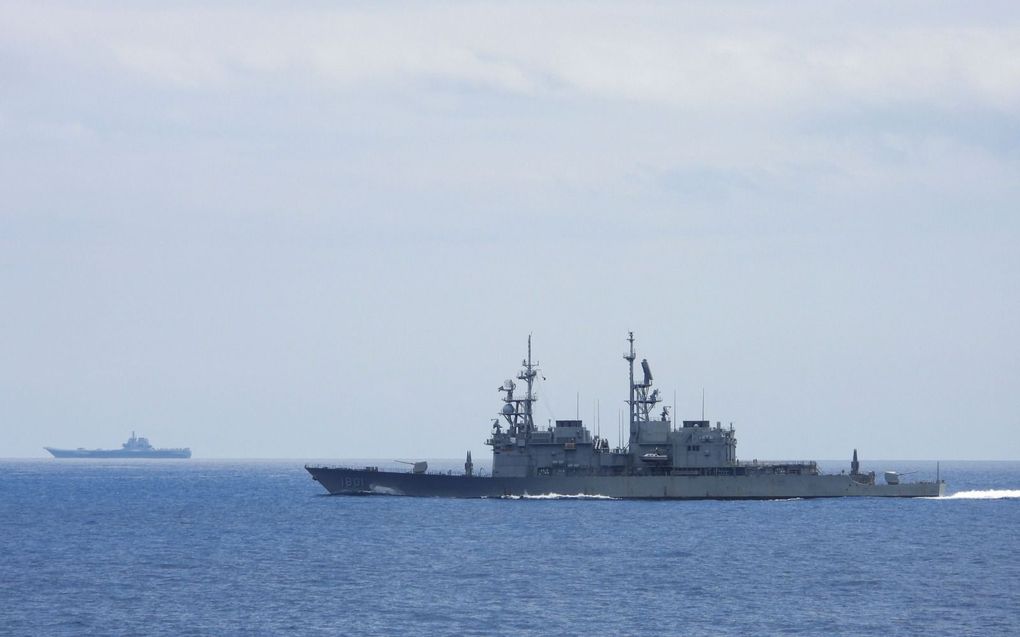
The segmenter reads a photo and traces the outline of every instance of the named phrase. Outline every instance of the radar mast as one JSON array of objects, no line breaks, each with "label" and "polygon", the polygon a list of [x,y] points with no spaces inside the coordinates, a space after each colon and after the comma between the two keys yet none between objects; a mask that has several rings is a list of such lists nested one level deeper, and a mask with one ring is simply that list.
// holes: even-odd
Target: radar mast
[{"label": "radar mast", "polygon": [[515,378],[526,382],[526,392],[523,398],[519,398],[514,395],[516,384],[508,378],[498,390],[504,393],[503,400],[505,404],[500,413],[508,424],[508,432],[510,436],[521,438],[527,438],[535,429],[533,421],[533,404],[537,399],[533,389],[534,381],[538,371],[538,362],[532,360],[531,341],[531,336],[529,333],[527,358],[522,361],[522,368]]},{"label": "radar mast", "polygon": [[[628,361],[629,369],[629,396],[628,400],[630,415],[630,437],[632,442],[637,436],[637,423],[650,421],[652,411],[657,403],[661,402],[658,389],[652,390],[653,377],[647,359],[642,359],[641,364],[643,378],[641,382],[635,382],[634,373],[634,362],[636,358],[633,332],[628,332],[629,352],[624,355],[624,359]],[[663,420],[667,417],[664,411]]]}]

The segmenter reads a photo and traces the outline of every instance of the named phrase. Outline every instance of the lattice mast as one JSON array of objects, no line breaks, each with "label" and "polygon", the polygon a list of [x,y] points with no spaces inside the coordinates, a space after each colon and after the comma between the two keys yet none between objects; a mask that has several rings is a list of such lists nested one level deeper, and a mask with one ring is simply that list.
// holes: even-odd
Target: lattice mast
[{"label": "lattice mast", "polygon": [[[636,357],[633,332],[628,332],[629,352],[624,355],[624,359],[628,361],[629,369],[629,396],[628,400],[630,417],[630,438],[631,442],[635,441],[638,435],[638,422],[648,422],[651,418],[651,413],[657,403],[661,402],[658,389],[651,390],[653,378],[647,359],[642,359],[641,364],[643,378],[641,382],[635,382],[634,373],[634,363]],[[665,411],[662,417],[666,417]]]},{"label": "lattice mast", "polygon": [[504,393],[503,400],[505,404],[500,413],[508,424],[508,432],[512,437],[527,438],[535,428],[533,420],[533,405],[537,398],[534,392],[533,384],[538,373],[538,362],[532,360],[531,336],[529,334],[527,359],[522,360],[522,370],[517,374],[517,379],[526,382],[526,392],[523,398],[514,395],[517,385],[510,379],[506,380],[499,390]]}]

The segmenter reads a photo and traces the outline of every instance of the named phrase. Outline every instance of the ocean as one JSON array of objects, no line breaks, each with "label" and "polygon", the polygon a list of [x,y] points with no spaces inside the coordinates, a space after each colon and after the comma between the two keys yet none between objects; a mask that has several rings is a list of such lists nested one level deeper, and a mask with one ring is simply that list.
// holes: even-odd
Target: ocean
[{"label": "ocean", "polygon": [[[908,500],[858,498],[772,501],[633,501],[567,498],[468,500],[330,496],[303,471],[303,461],[132,460],[0,460],[0,635],[842,635],[1020,635],[1020,462],[942,462],[949,498]],[[934,463],[912,462],[918,471],[934,475]],[[864,464],[864,469],[882,470],[889,463]]]}]

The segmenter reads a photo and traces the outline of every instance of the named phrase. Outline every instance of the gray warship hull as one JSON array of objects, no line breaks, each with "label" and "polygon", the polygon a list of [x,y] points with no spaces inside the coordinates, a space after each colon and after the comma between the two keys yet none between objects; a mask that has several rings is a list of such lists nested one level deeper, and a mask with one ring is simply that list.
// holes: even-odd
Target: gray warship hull
[{"label": "gray warship hull", "polygon": [[186,459],[191,457],[190,449],[157,449],[149,451],[127,451],[120,449],[61,449],[45,447],[43,448],[56,458],[92,458],[115,459]]},{"label": "gray warship hull", "polygon": [[426,474],[319,466],[305,466],[310,475],[332,495],[393,495],[466,498],[487,498],[554,495],[606,497],[624,499],[706,499],[729,500],[850,497],[938,497],[944,495],[945,484],[941,481],[895,484],[868,484],[857,481],[847,474],[817,475],[783,475],[779,474],[708,476],[573,476],[483,477],[464,475]]}]

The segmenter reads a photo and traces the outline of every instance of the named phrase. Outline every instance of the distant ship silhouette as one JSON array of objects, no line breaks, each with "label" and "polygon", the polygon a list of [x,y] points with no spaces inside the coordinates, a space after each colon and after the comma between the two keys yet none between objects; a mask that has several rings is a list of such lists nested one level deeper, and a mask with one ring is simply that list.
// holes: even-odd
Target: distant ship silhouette
[{"label": "distant ship silhouette", "polygon": [[191,448],[154,448],[146,437],[137,437],[133,430],[131,436],[119,449],[60,449],[49,447],[43,447],[56,458],[191,458]]}]

